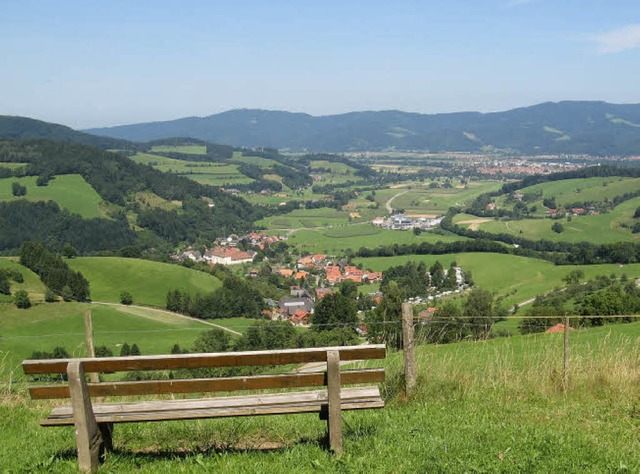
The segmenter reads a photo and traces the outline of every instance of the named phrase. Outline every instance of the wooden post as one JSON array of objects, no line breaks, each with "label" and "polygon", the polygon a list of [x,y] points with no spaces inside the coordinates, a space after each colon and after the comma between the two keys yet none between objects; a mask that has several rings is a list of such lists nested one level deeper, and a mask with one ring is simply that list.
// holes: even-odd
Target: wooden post
[{"label": "wooden post", "polygon": [[564,322],[564,370],[563,389],[565,392],[568,390],[570,381],[569,374],[570,351],[569,338],[570,321],[567,315]]},{"label": "wooden post", "polygon": [[328,402],[328,426],[329,444],[334,453],[338,455],[342,454],[343,450],[341,407],[341,396],[340,391],[341,387],[340,374],[340,364],[339,351],[333,350],[327,352],[327,380]]},{"label": "wooden post", "polygon": [[104,452],[103,440],[100,429],[96,421],[92,406],[88,388],[86,383],[84,370],[82,364],[79,360],[74,360],[68,363],[67,373],[71,398],[76,436],[78,455],[79,471],[92,473],[97,472],[100,459]]},{"label": "wooden post", "polygon": [[416,367],[414,345],[413,306],[409,303],[402,303],[402,329],[403,339],[404,361],[405,390],[407,395],[409,395],[414,391],[416,384]]},{"label": "wooden post", "polygon": [[[93,341],[93,334],[92,315],[90,309],[86,309],[84,313],[84,322],[87,354],[87,357],[95,358],[95,351]],[[90,381],[93,383],[99,383],[99,374],[92,372],[90,375]]]}]

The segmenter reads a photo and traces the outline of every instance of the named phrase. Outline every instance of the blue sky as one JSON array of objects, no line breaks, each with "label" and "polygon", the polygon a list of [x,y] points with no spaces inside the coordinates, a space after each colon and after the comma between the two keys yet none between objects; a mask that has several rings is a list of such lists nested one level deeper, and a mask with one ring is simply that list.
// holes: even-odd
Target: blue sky
[{"label": "blue sky", "polygon": [[603,100],[622,103],[640,103],[640,2],[633,0],[564,0],[332,1],[242,1],[118,1],[61,1],[0,0],[0,114],[30,116],[79,128],[208,115],[235,108],[266,108],[324,115],[359,110],[395,109],[424,113],[476,110],[487,112],[557,100]]}]

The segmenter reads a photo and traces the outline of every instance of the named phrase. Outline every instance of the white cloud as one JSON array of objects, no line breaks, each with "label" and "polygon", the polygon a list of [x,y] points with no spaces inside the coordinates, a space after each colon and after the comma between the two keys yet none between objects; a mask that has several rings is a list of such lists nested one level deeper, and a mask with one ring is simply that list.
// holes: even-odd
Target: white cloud
[{"label": "white cloud", "polygon": [[640,24],[632,24],[608,32],[595,35],[593,38],[598,44],[597,52],[604,54],[615,53],[631,49],[640,48]]}]

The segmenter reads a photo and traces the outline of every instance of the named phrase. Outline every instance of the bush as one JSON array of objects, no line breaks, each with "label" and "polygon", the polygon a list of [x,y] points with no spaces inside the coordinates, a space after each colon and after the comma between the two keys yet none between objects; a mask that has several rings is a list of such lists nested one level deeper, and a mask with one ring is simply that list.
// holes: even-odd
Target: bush
[{"label": "bush", "polygon": [[56,295],[51,289],[47,288],[44,296],[46,302],[55,302],[57,301],[57,297]]},{"label": "bush", "polygon": [[122,357],[131,355],[131,349],[128,343],[126,342],[121,346],[120,355]]},{"label": "bush", "polygon": [[21,309],[26,309],[32,306],[31,305],[30,299],[28,293],[24,290],[18,290],[14,295],[14,301],[17,307]]},{"label": "bush", "polygon": [[106,345],[96,346],[94,353],[95,351],[95,357],[113,357],[113,353],[111,349],[109,349]]},{"label": "bush", "polygon": [[27,189],[26,187],[21,185],[17,182],[13,182],[12,185],[12,192],[13,196],[18,197],[25,196],[27,193]]},{"label": "bush", "polygon": [[133,298],[131,294],[127,291],[123,291],[120,295],[120,300],[121,304],[127,305],[131,305],[133,302]]}]

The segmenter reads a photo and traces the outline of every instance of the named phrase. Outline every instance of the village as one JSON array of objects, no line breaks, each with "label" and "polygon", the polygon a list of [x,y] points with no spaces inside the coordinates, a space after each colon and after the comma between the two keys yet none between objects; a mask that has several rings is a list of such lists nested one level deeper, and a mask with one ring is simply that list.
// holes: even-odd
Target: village
[{"label": "village", "polygon": [[371,222],[373,226],[394,230],[409,230],[413,229],[428,230],[435,228],[441,223],[443,217],[416,217],[403,214],[396,214],[386,218],[384,217],[376,217]]}]

